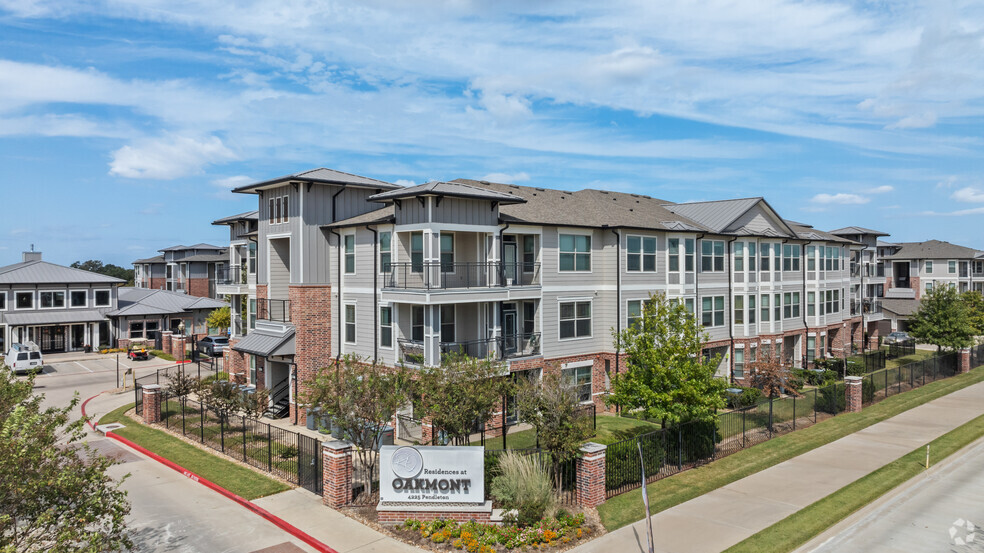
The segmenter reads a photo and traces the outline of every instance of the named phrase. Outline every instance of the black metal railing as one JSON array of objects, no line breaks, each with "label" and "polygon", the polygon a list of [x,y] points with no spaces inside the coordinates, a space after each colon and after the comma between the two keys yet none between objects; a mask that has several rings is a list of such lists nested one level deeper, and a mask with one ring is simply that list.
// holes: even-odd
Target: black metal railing
[{"label": "black metal railing", "polygon": [[[439,342],[439,348],[441,355],[448,355],[457,354],[479,359],[491,358],[497,360],[539,355],[541,351],[540,332],[533,333],[521,333],[490,338],[466,341],[444,342]],[[401,339],[397,340],[401,355],[401,360],[408,364],[424,365],[424,341]]]},{"label": "black metal railing", "polygon": [[242,265],[232,265],[231,266],[221,268],[216,271],[216,282],[221,285],[239,285],[246,284],[246,275]]},{"label": "black metal railing", "polygon": [[380,276],[380,285],[384,288],[407,289],[460,289],[540,285],[540,263],[466,262],[443,263],[439,262],[404,262],[391,264],[385,268]]},{"label": "black metal railing", "polygon": [[550,474],[554,480],[559,502],[564,505],[573,506],[577,504],[576,490],[577,470],[577,458],[555,461],[555,456],[551,452],[538,448],[526,448],[505,450],[501,449],[485,449],[484,455],[485,461],[485,485],[486,495],[490,497],[491,484],[492,480],[499,472],[499,458],[508,451],[514,453],[536,457],[540,463]]},{"label": "black metal railing", "polygon": [[279,299],[257,299],[257,311],[256,315],[258,320],[266,320],[278,322],[290,322],[290,301]]},{"label": "black metal railing", "polygon": [[896,358],[914,355],[916,351],[916,343],[915,339],[908,339],[888,344],[888,349],[887,353],[889,358]]}]

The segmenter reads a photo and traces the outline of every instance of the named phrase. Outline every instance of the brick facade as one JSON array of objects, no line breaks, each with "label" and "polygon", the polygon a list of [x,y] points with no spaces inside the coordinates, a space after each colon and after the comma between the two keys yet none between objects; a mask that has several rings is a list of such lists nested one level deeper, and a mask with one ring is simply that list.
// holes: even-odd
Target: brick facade
[{"label": "brick facade", "polygon": [[206,278],[189,278],[186,282],[186,293],[191,296],[202,297],[206,298],[211,297],[209,294],[209,280]]},{"label": "brick facade", "polygon": [[161,333],[162,351],[170,356],[172,345],[173,331],[162,331]]},{"label": "brick facade", "polygon": [[860,413],[862,409],[862,384],[863,378],[858,376],[845,376],[846,400],[846,412],[853,413]]},{"label": "brick facade", "polygon": [[352,444],[344,441],[329,441],[323,443],[323,504],[332,508],[340,508],[352,502],[352,487],[353,479]]},{"label": "brick facade", "polygon": [[239,339],[229,339],[229,346],[224,349],[223,354],[225,371],[230,375],[230,379],[238,384],[242,384],[247,382],[249,373],[249,367],[248,354],[243,353],[232,349],[239,341]]},{"label": "brick facade", "polygon": [[[564,364],[585,361],[592,361],[592,401],[599,412],[609,411],[614,412],[614,405],[610,409],[604,401],[609,391],[607,382],[614,382],[616,366],[615,359],[616,353],[601,352],[596,353],[545,359],[541,357],[511,361],[509,363],[510,372],[515,372],[533,369],[541,369],[544,374],[559,374]],[[624,355],[620,366],[624,370]]]},{"label": "brick facade", "polygon": [[[304,392],[306,383],[313,379],[319,369],[330,366],[333,362],[332,355],[332,329],[330,315],[332,306],[330,285],[291,285],[288,290],[288,298],[290,302],[290,317],[295,329],[296,354],[293,359],[296,365],[298,392]],[[292,420],[303,420],[306,416],[303,407],[299,408],[296,402],[292,403],[290,415]]]},{"label": "brick facade", "polygon": [[163,277],[156,278],[149,278],[149,289],[161,290],[166,288],[166,279]]},{"label": "brick facade", "polygon": [[578,505],[589,508],[594,508],[604,503],[606,499],[606,446],[592,442],[588,442],[581,447],[582,456],[577,460],[576,469],[576,496]]},{"label": "brick facade", "polygon": [[413,519],[421,521],[448,520],[454,520],[458,522],[466,522],[473,521],[486,524],[491,523],[491,508],[487,512],[483,511],[477,512],[437,511],[427,512],[384,510],[377,510],[378,522],[382,524],[399,524],[408,519]]},{"label": "brick facade", "polygon": [[971,353],[970,348],[962,348],[959,353],[959,373],[968,373],[971,368]]},{"label": "brick facade", "polygon": [[142,411],[141,415],[145,423],[151,424],[160,422],[161,418],[161,403],[162,397],[161,390],[161,386],[156,384],[151,384],[142,386]]}]

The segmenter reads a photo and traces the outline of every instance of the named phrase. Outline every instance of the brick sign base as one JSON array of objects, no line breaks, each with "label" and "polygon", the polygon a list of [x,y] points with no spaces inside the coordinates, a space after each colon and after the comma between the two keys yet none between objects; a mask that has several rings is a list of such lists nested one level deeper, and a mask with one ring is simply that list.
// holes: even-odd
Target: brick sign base
[{"label": "brick sign base", "polygon": [[492,505],[491,501],[487,501],[483,504],[473,505],[448,505],[442,506],[430,505],[390,504],[380,502],[377,507],[378,521],[382,524],[399,524],[409,519],[424,521],[431,521],[440,519],[461,522],[475,521],[481,523],[491,523]]}]

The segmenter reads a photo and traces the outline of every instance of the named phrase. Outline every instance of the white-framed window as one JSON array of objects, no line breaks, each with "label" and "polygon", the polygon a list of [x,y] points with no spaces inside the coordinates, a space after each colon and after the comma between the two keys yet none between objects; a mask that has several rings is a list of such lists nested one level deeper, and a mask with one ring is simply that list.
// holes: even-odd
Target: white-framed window
[{"label": "white-framed window", "polygon": [[750,242],[747,244],[748,250],[748,270],[751,272],[755,272],[757,269],[757,264],[756,260],[757,256],[757,244],[754,242]]},{"label": "white-framed window", "polygon": [[356,344],[356,303],[344,304],[344,313],[345,317],[344,324],[344,341],[349,344]]},{"label": "white-framed window", "polygon": [[392,310],[392,306],[381,306],[380,309],[379,320],[380,346],[388,349],[393,347],[393,333]]},{"label": "white-framed window", "polygon": [[[760,298],[760,308],[761,322],[765,323],[770,321],[770,294],[762,294]],[[767,258],[763,257],[763,261]]]},{"label": "white-framed window", "polygon": [[[0,291],[0,311],[4,311],[7,310],[7,292],[5,291]],[[0,332],[4,331],[0,328]]]},{"label": "white-framed window", "polygon": [[657,238],[655,237],[628,235],[626,239],[626,252],[627,259],[626,266],[626,270],[632,272],[656,272]]},{"label": "white-framed window", "polygon": [[933,281],[927,281],[925,285],[926,292],[931,292],[933,289]]},{"label": "white-framed window", "polygon": [[932,274],[933,272],[933,262],[932,260],[929,260],[925,261],[925,273],[928,274]]},{"label": "white-framed window", "polygon": [[744,324],[745,320],[745,315],[744,296],[738,295],[733,298],[734,323],[737,325]]},{"label": "white-framed window", "polygon": [[737,379],[744,378],[744,363],[745,365],[744,353],[745,353],[743,348],[736,348],[734,351],[734,368],[733,377]]},{"label": "white-framed window", "polygon": [[583,366],[567,368],[562,369],[562,377],[568,385],[576,387],[579,402],[587,402],[591,401],[592,393],[592,376],[593,364]]},{"label": "white-framed window", "polygon": [[288,223],[289,219],[288,210],[288,196],[282,196],[282,223]]},{"label": "white-framed window", "polygon": [[648,303],[648,300],[631,300],[627,302],[627,327],[630,328],[642,320],[645,308]]},{"label": "white-framed window", "polygon": [[343,235],[344,259],[344,274],[355,274],[356,270],[355,245],[355,233],[351,234],[347,234]]},{"label": "white-framed window", "polygon": [[423,272],[424,258],[423,233],[418,231],[410,233],[410,246],[411,268],[411,272]]},{"label": "white-framed window", "polygon": [[411,339],[415,342],[423,342],[424,338],[424,307],[420,305],[411,305]]},{"label": "white-framed window", "polygon": [[570,339],[590,337],[592,334],[591,301],[572,301],[559,303],[560,320],[559,329],[559,339]]},{"label": "white-framed window", "polygon": [[256,271],[257,249],[257,243],[251,240],[248,244],[248,273],[255,275]]},{"label": "white-framed window", "polygon": [[725,296],[708,296],[701,298],[702,306],[701,313],[703,327],[711,327],[724,326],[725,322]]},{"label": "white-framed window", "polygon": [[[812,317],[816,315],[816,296],[815,292],[807,292],[807,304],[806,308],[808,316]],[[823,312],[821,308],[821,315]],[[823,292],[820,293],[823,294]]]},{"label": "white-framed window", "polygon": [[782,302],[782,294],[776,293],[774,296],[774,301],[773,306],[774,314],[773,321],[779,323],[782,319],[782,311],[783,307]]},{"label": "white-framed window", "polygon": [[667,243],[668,259],[668,271],[676,273],[681,271],[694,272],[695,242],[693,238],[669,238]]},{"label": "white-framed window", "polygon": [[455,260],[454,247],[455,245],[454,234],[448,233],[440,233],[440,255],[441,271],[446,273],[455,271]]},{"label": "white-framed window", "polygon": [[770,243],[765,242],[761,244],[761,260],[760,267],[763,272],[767,272],[771,270],[770,265],[771,247]]},{"label": "white-framed window", "polygon": [[141,320],[142,321],[129,321],[129,330],[128,337],[131,339],[142,339],[144,336],[144,328],[145,322]]},{"label": "white-framed window", "polygon": [[39,309],[53,309],[64,308],[66,305],[66,294],[64,290],[54,291],[47,290],[39,292]]},{"label": "white-framed window", "polygon": [[83,308],[88,306],[88,290],[70,290],[69,297],[70,303],[70,307],[75,308]]},{"label": "white-framed window", "polygon": [[785,272],[794,271],[799,271],[800,269],[801,246],[797,244],[784,244],[782,248],[783,260],[782,270]]},{"label": "white-framed window", "polygon": [[249,300],[249,329],[255,329],[257,317],[257,301],[254,297]]},{"label": "white-framed window", "polygon": [[[805,250],[806,254],[806,265],[807,271],[811,271],[811,272],[816,270],[816,247],[811,245],[807,245]],[[821,269],[823,264],[821,260]],[[822,253],[822,247],[821,250]]]},{"label": "white-framed window", "polygon": [[94,307],[106,307],[111,306],[111,294],[110,290],[95,290],[93,294],[94,298]]},{"label": "white-framed window", "polygon": [[756,295],[753,294],[748,296],[748,321],[751,325],[756,323],[756,305],[755,307],[756,299]]},{"label": "white-framed window", "polygon": [[559,234],[559,270],[564,272],[569,271],[576,271],[591,272],[591,236],[582,234]]},{"label": "white-framed window", "polygon": [[282,213],[281,209],[282,203],[282,198],[278,196],[275,200],[275,223],[279,225],[282,221]]},{"label": "white-framed window", "polygon": [[256,355],[249,355],[249,380],[251,384],[256,385],[257,383],[257,378]]},{"label": "white-framed window", "polygon": [[391,271],[392,257],[392,233],[389,231],[383,231],[379,233],[379,261],[380,271],[383,273],[388,273]]},{"label": "white-framed window", "polygon": [[270,224],[276,223],[275,202],[274,198],[269,198],[269,215],[268,219]]},{"label": "white-framed window", "polygon": [[524,235],[522,240],[523,244],[523,272],[530,273],[535,272],[536,252],[536,235]]},{"label": "white-framed window", "polygon": [[[687,312],[692,316],[696,316],[695,307],[695,299],[691,297],[683,298],[683,304]],[[671,307],[675,307],[679,304],[681,300],[676,298],[668,300]]]},{"label": "white-framed window", "polygon": [[734,250],[734,272],[744,272],[745,268],[745,242],[735,242],[733,246]]},{"label": "white-framed window", "polygon": [[816,337],[813,335],[808,335],[807,339],[806,362],[813,362],[816,357]]},{"label": "white-framed window", "polygon": [[440,342],[451,343],[456,342],[456,329],[455,318],[456,312],[454,304],[445,304],[440,306],[440,333]]},{"label": "white-framed window", "polygon": [[725,250],[724,241],[718,240],[702,240],[701,244],[701,272],[720,272],[724,271],[724,254]]},{"label": "white-framed window", "polygon": [[948,273],[951,274],[956,274],[957,270],[957,264],[955,260],[949,260],[948,263]]},{"label": "white-framed window", "polygon": [[785,319],[800,317],[800,292],[783,293],[783,314]]}]

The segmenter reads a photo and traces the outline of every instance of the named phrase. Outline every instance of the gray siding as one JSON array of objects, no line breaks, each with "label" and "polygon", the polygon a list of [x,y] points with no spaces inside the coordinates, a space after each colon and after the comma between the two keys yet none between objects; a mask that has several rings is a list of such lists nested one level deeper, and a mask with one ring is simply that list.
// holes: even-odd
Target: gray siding
[{"label": "gray siding", "polygon": [[493,208],[491,202],[482,200],[475,200],[455,198],[444,198],[439,205],[435,205],[433,209],[433,222],[438,223],[475,225],[490,225],[494,226],[498,224],[498,207]]}]

